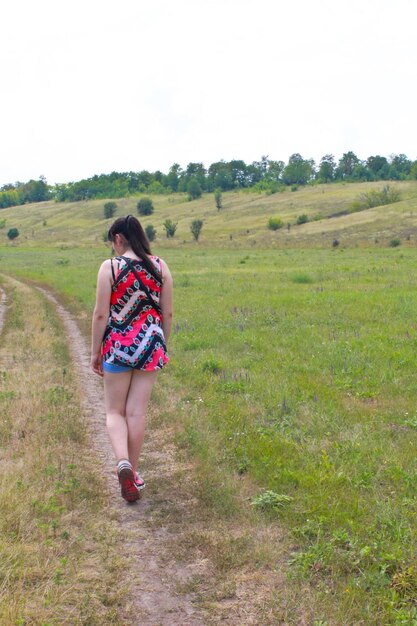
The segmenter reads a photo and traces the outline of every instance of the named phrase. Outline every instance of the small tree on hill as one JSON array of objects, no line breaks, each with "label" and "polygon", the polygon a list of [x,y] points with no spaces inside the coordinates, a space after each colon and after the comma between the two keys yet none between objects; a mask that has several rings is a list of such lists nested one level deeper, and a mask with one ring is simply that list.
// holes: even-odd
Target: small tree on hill
[{"label": "small tree on hill", "polygon": [[167,218],[164,222],[163,224],[164,230],[165,228],[167,238],[169,238],[173,237],[176,231],[177,227],[177,223],[174,223],[171,219]]},{"label": "small tree on hill", "polygon": [[104,216],[106,219],[111,218],[114,216],[117,206],[116,202],[111,201],[110,202],[106,202],[104,205]]},{"label": "small tree on hill", "polygon": [[14,227],[12,228],[10,228],[7,233],[7,236],[11,241],[17,238],[19,235],[20,234],[18,229]]},{"label": "small tree on hill", "polygon": [[202,191],[199,183],[197,179],[195,178],[191,178],[188,184],[187,189],[189,200],[192,200],[200,198],[202,194]]},{"label": "small tree on hill", "polygon": [[203,221],[199,219],[198,219],[191,221],[190,229],[195,241],[198,241],[203,225]]},{"label": "small tree on hill", "polygon": [[222,194],[220,189],[216,189],[215,192],[215,198],[216,208],[219,210],[223,208],[222,203]]},{"label": "small tree on hill", "polygon": [[307,214],[302,214],[297,217],[297,224],[300,225],[307,223],[309,220],[309,218]]},{"label": "small tree on hill", "polygon": [[275,230],[273,231],[280,229],[284,226],[282,219],[275,217],[270,217],[268,221],[268,228],[271,230]]},{"label": "small tree on hill", "polygon": [[147,197],[143,197],[138,201],[137,206],[137,210],[140,215],[151,215],[154,211],[153,203],[151,199]]},{"label": "small tree on hill", "polygon": [[156,237],[156,230],[152,224],[150,224],[145,227],[145,232],[147,237],[150,242],[154,241]]}]

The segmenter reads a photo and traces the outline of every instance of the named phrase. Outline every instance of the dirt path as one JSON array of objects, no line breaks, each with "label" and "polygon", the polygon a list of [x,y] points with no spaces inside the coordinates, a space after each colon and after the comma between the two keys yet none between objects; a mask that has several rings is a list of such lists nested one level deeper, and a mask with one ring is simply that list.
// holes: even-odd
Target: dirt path
[{"label": "dirt path", "polygon": [[6,305],[7,301],[6,293],[0,288],[0,334],[2,331],[6,309]]},{"label": "dirt path", "polygon": [[[168,524],[170,497],[163,488],[164,477],[172,484],[172,476],[182,472],[175,460],[173,447],[167,442],[167,433],[148,430],[143,456],[146,469],[145,477],[149,484],[142,500],[134,505],[128,505],[121,499],[114,469],[114,458],[105,429],[102,382],[89,369],[89,348],[73,317],[50,292],[42,288],[38,288],[54,306],[64,325],[73,361],[78,369],[79,385],[83,393],[83,404],[95,452],[100,459],[108,484],[110,496],[110,505],[116,512],[120,530],[123,534],[126,553],[122,557],[126,558],[126,581],[132,588],[130,611],[138,617],[126,626],[203,626],[206,622],[193,606],[191,596],[175,590],[192,575],[193,564],[181,566],[167,553],[166,548],[171,542],[173,529]],[[6,296],[2,293],[0,303],[0,324]],[[154,510],[158,501],[165,516]],[[176,510],[187,503],[174,502]],[[159,516],[157,525],[154,519]],[[163,454],[160,449],[164,443]]]}]

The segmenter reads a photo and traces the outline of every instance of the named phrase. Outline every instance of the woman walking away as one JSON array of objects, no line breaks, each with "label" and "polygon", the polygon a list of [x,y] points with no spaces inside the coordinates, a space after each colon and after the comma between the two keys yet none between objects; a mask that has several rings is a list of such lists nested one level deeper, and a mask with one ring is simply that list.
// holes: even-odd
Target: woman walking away
[{"label": "woman walking away", "polygon": [[123,498],[130,503],[138,500],[145,485],[137,470],[137,464],[143,442],[147,407],[158,370],[162,369],[169,360],[166,347],[172,323],[172,277],[165,262],[152,254],[147,237],[140,223],[133,215],[117,219],[109,229],[108,236],[116,256],[103,262],[98,273],[96,302],[92,322],[91,368],[97,374],[104,377],[104,388],[107,429],[117,462],[117,473]]}]

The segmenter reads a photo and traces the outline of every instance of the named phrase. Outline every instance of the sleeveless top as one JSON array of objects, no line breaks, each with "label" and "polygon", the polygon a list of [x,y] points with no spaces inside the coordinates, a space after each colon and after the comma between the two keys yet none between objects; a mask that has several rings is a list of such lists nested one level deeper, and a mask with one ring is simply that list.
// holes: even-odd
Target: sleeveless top
[{"label": "sleeveless top", "polygon": [[[156,280],[149,272],[139,259],[129,259],[143,283],[142,287],[124,257],[115,257],[117,267],[111,293],[109,318],[102,345],[102,356],[106,363],[148,371],[162,369],[169,359],[162,327],[162,316],[143,289],[143,284],[158,307],[161,290],[161,282]],[[161,274],[161,263],[159,257],[150,257]]]}]

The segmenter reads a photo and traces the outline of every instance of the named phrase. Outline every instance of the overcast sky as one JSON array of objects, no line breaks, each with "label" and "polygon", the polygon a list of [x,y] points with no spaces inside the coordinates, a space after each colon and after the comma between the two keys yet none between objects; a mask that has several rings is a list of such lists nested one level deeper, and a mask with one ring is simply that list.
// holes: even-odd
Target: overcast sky
[{"label": "overcast sky", "polygon": [[0,111],[0,184],[45,176],[50,183],[63,182],[112,171],[167,170],[175,161],[184,167],[191,161],[201,161],[207,166],[216,160],[240,158],[250,163],[264,155],[285,162],[295,151],[318,162],[328,152],[338,157],[352,149],[361,159],[377,154],[405,153],[410,159],[417,159],[416,115],[417,3],[413,0],[242,0],[90,0],[15,0],[2,3],[0,47],[1,86]]}]

